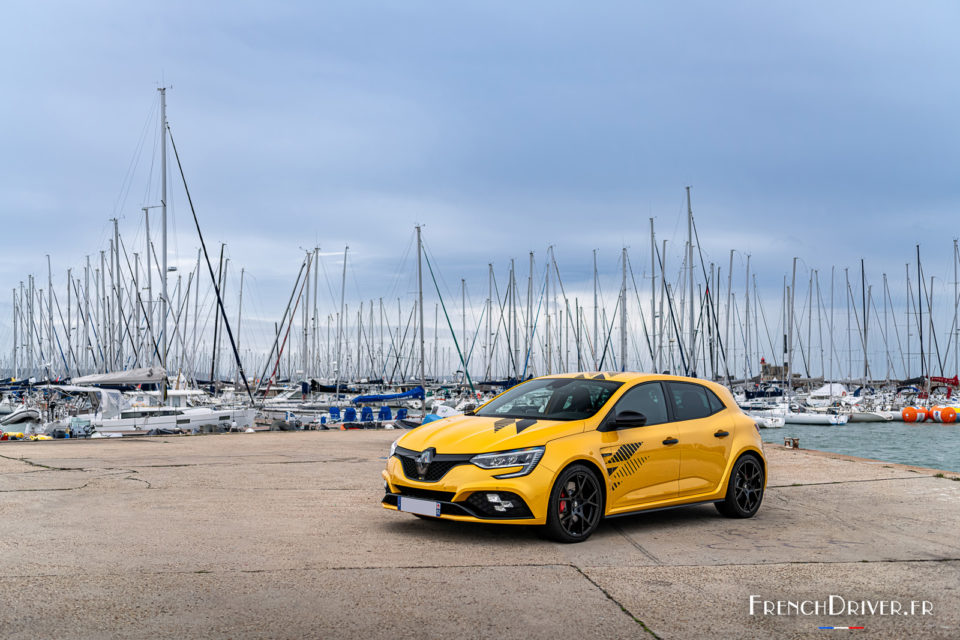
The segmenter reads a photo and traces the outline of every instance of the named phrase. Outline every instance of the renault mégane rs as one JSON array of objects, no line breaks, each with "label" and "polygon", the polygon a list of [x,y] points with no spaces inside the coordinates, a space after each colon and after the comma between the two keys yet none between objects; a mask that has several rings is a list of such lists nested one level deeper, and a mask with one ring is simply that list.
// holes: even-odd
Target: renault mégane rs
[{"label": "renault m\u00e9gane rs", "polygon": [[393,443],[383,477],[386,492],[381,504],[386,508],[412,513],[421,517],[476,522],[542,525],[547,536],[562,542],[582,542],[594,532],[601,519],[648,510],[711,502],[723,516],[751,518],[760,507],[766,483],[766,462],[757,425],[740,410],[727,388],[705,380],[663,375],[606,372],[557,375],[533,379],[517,385],[469,414],[446,418],[415,428]]}]

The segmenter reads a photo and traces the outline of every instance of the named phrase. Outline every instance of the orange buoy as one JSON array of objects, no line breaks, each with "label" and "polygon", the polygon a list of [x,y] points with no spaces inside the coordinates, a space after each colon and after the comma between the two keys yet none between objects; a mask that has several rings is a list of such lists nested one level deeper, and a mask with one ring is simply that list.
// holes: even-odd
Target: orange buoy
[{"label": "orange buoy", "polygon": [[921,418],[920,413],[917,407],[907,406],[902,409],[901,414],[903,421],[907,423],[912,423],[922,421],[923,418]]},{"label": "orange buoy", "polygon": [[927,421],[934,422],[934,421],[939,422],[939,412],[943,408],[937,405],[933,405],[927,409]]},{"label": "orange buoy", "polygon": [[956,422],[957,418],[957,413],[956,408],[952,407],[943,407],[939,413],[940,419],[939,421],[946,424],[951,424]]}]

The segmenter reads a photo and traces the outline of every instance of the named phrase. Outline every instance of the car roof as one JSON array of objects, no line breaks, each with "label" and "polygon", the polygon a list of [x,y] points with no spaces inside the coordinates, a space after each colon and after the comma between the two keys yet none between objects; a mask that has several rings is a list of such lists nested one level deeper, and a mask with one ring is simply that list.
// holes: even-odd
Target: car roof
[{"label": "car roof", "polygon": [[702,385],[715,391],[728,392],[727,388],[720,384],[706,379],[672,375],[629,371],[624,372],[610,371],[594,371],[590,372],[579,372],[556,374],[542,376],[537,379],[554,378],[578,378],[596,380],[606,380],[623,383],[636,383],[650,381],[670,381],[694,383]]},{"label": "car roof", "polygon": [[619,382],[626,382],[656,380],[664,380],[693,382],[701,384],[711,382],[703,379],[672,375],[629,371],[624,372],[610,371],[594,371],[586,372],[578,372],[546,375],[539,378],[575,378],[618,381]]}]

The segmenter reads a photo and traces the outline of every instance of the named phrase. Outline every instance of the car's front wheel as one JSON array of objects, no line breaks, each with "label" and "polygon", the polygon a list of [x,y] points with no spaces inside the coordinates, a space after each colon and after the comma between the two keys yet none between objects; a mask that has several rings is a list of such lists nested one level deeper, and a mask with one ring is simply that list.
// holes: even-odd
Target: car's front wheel
[{"label": "car's front wheel", "polygon": [[723,516],[738,518],[750,518],[757,512],[762,501],[764,490],[764,471],[761,463],[755,456],[747,454],[738,459],[732,470],[725,499],[721,502],[714,503],[716,508]]},{"label": "car's front wheel", "polygon": [[563,543],[580,542],[587,539],[597,527],[603,514],[604,492],[594,473],[587,467],[581,464],[575,464],[564,469],[556,480],[550,495],[545,533],[550,538]]}]

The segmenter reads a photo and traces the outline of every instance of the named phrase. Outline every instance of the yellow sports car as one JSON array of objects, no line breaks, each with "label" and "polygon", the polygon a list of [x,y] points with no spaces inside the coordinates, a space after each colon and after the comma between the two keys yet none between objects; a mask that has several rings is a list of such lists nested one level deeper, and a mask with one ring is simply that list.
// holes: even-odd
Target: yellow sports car
[{"label": "yellow sports car", "polygon": [[730,392],[723,386],[703,380],[665,375],[603,372],[559,375],[533,379],[515,386],[469,414],[432,422],[410,431],[393,443],[383,476],[385,486],[384,507],[425,517],[474,522],[545,525],[545,534],[561,542],[579,542],[589,537],[603,518],[650,510],[712,501],[723,516],[746,518],[755,515],[761,503],[766,482],[766,466],[758,426],[738,408]]}]

